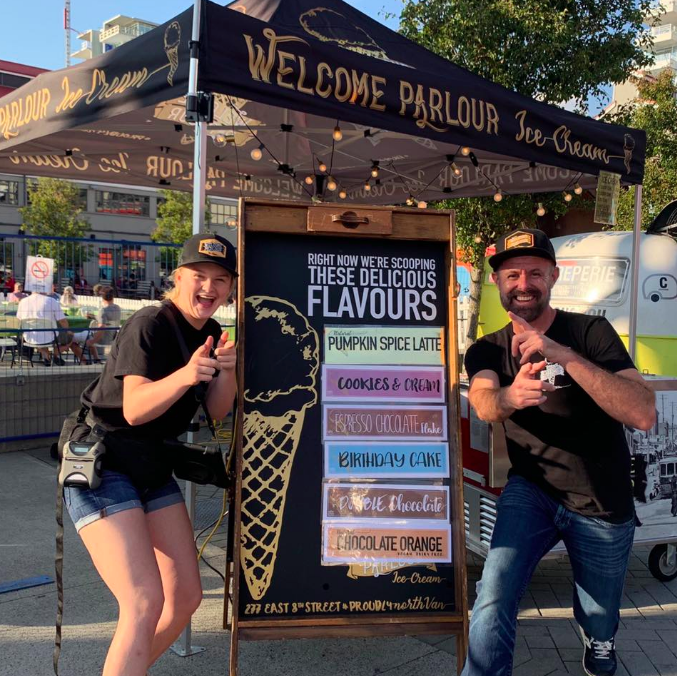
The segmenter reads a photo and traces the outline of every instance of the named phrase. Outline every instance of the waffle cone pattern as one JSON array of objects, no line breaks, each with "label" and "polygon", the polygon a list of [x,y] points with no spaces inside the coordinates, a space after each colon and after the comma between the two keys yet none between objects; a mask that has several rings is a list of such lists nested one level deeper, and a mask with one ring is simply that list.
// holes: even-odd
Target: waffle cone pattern
[{"label": "waffle cone pattern", "polygon": [[317,403],[316,378],[319,365],[319,343],[317,334],[306,318],[294,305],[282,299],[264,296],[254,296],[246,299],[246,310],[255,330],[261,330],[269,337],[268,350],[252,357],[256,368],[250,375],[244,394],[245,408],[243,419],[243,454],[240,561],[250,595],[255,600],[262,599],[271,584],[277,556],[291,471],[302,433],[306,411]]}]

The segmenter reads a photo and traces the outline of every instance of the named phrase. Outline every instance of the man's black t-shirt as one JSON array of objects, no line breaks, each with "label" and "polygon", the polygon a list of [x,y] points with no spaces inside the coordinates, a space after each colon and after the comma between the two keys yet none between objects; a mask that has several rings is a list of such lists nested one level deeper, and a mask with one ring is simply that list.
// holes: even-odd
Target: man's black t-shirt
[{"label": "man's black t-shirt", "polygon": [[[140,309],[126,321],[113,345],[101,376],[87,387],[81,398],[81,403],[90,409],[93,420],[109,431],[118,430],[129,430],[135,437],[157,441],[174,438],[185,432],[199,405],[192,387],[164,413],[154,420],[132,427],[125,419],[122,411],[123,377],[129,375],[136,375],[157,381],[171,374],[186,364],[171,320],[167,315],[171,310],[164,304]],[[177,323],[191,355],[212,334],[215,346],[221,334],[219,323],[210,318],[201,330],[194,328],[180,313],[176,313]]]},{"label": "man's black t-shirt", "polygon": [[[557,364],[548,364],[541,377],[558,387],[556,391],[547,393],[548,400],[543,405],[516,411],[504,423],[512,474],[517,474],[536,484],[567,508],[581,514],[618,522],[630,519],[634,512],[630,471],[630,457],[622,424],[605,413],[583,389]],[[545,336],[571,349],[592,363],[612,373],[635,367],[617,333],[605,318],[558,311]],[[511,385],[520,368],[519,359],[511,356],[512,323],[504,328],[477,341],[468,351],[465,358],[466,369],[470,379],[481,370],[490,370],[497,373],[501,388]]]}]

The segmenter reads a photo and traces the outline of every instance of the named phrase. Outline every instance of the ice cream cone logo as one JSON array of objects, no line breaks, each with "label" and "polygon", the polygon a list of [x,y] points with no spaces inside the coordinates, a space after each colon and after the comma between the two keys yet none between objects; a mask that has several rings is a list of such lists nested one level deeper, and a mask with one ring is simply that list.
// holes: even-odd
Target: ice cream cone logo
[{"label": "ice cream cone logo", "polygon": [[181,29],[180,25],[177,21],[173,21],[166,29],[164,35],[164,49],[169,61],[170,69],[167,75],[167,80],[171,87],[173,84],[173,77],[177,70],[179,62],[178,49],[180,43],[181,33]]},{"label": "ice cream cone logo", "polygon": [[633,153],[635,146],[635,141],[633,137],[629,134],[624,134],[624,164],[626,169],[626,173],[629,174],[631,173],[631,165]]},{"label": "ice cream cone logo", "polygon": [[244,389],[245,409],[243,419],[243,459],[240,560],[249,592],[256,601],[264,596],[272,581],[277,555],[291,470],[301,435],[306,411],[317,403],[316,379],[319,366],[319,341],[317,333],[294,305],[282,299],[268,296],[254,296],[246,299],[245,313],[247,325],[266,336],[266,350],[253,356],[246,368]]}]

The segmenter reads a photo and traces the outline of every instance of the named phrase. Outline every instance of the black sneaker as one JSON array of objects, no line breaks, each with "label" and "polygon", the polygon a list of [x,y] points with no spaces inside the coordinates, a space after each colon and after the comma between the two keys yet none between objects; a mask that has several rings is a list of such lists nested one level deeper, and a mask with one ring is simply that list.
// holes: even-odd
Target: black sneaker
[{"label": "black sneaker", "polygon": [[65,366],[65,362],[62,358],[58,357],[53,357],[53,363],[56,365],[61,366]]},{"label": "black sneaker", "polygon": [[613,676],[617,669],[617,661],[615,651],[615,645],[613,636],[609,641],[599,641],[587,635],[585,631],[581,629],[584,646],[583,665],[583,669],[588,676]]}]

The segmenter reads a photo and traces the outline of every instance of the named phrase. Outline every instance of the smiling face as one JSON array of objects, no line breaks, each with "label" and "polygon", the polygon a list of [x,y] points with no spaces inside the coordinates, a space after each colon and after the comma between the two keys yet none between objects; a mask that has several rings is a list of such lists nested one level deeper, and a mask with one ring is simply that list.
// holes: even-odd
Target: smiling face
[{"label": "smiling face", "polygon": [[533,256],[521,256],[508,259],[503,263],[497,272],[493,273],[491,277],[498,287],[501,303],[506,311],[510,311],[529,322],[536,320],[549,306],[552,288],[559,277],[559,269],[549,260]]},{"label": "smiling face", "polygon": [[173,301],[189,322],[197,328],[201,328],[205,323],[228,298],[233,286],[233,276],[221,266],[214,263],[197,263],[179,267],[175,272],[175,284],[176,292]]}]

